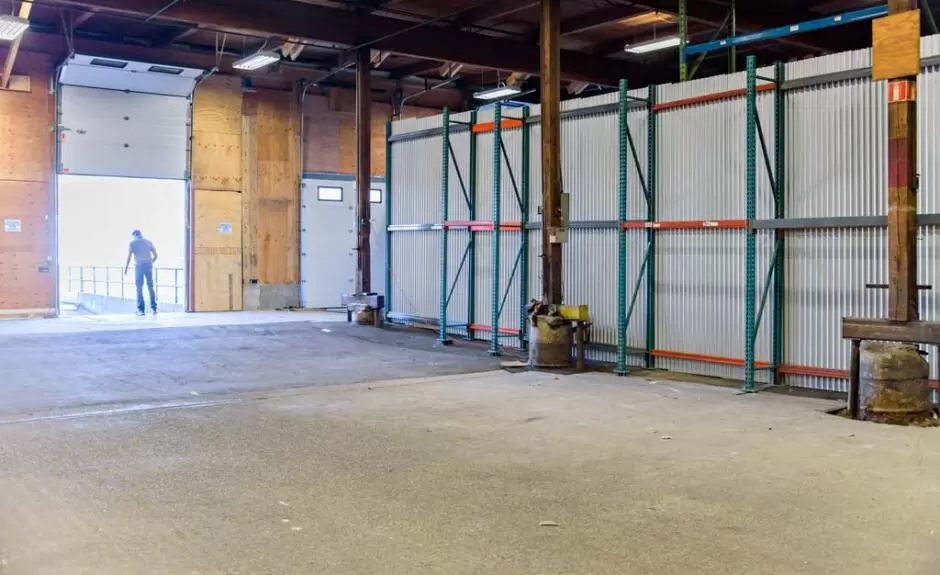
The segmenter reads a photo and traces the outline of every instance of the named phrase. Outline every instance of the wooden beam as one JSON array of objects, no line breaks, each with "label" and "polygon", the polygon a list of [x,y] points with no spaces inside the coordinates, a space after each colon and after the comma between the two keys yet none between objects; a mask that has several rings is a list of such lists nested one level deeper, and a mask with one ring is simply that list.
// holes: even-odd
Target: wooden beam
[{"label": "wooden beam", "polygon": [[[15,39],[8,50],[2,73],[0,76],[0,89],[8,89],[14,65],[24,36],[29,33],[28,30]],[[19,11],[19,17],[29,20],[33,4],[32,2],[22,2]]]},{"label": "wooden beam", "polygon": [[[888,80],[888,196],[889,318],[897,322],[910,322],[919,319],[917,281],[917,79],[916,70],[912,76]],[[916,7],[916,0],[889,0],[889,15],[882,22],[899,21],[902,33],[906,32],[914,50],[906,59],[919,62],[919,20],[905,27],[903,23]],[[898,57],[891,45],[875,42],[873,46],[873,60],[876,68],[881,68],[879,60]],[[902,43],[908,38],[898,38]],[[878,27],[877,20],[872,26]]]},{"label": "wooden beam", "polygon": [[542,258],[543,304],[560,305],[563,300],[562,245],[557,239],[562,227],[562,187],[560,131],[561,76],[560,71],[560,26],[561,0],[541,0],[540,44],[541,48],[541,107],[542,203],[543,209],[542,244]]},{"label": "wooden beam", "polygon": [[162,39],[156,42],[155,45],[163,47],[164,46],[168,46],[184,39],[200,31],[200,26],[190,26],[181,30],[173,31]]},{"label": "wooden beam", "polygon": [[475,24],[482,24],[488,21],[495,20],[509,16],[525,10],[533,9],[539,5],[538,0],[497,0],[497,1],[485,4],[462,13],[452,21],[452,26],[459,28],[469,27]]},{"label": "wooden beam", "polygon": [[96,15],[96,10],[89,10],[84,12],[83,12],[72,21],[71,25],[73,30],[78,28],[87,22]]},{"label": "wooden beam", "polygon": [[615,5],[564,20],[561,24],[560,34],[563,36],[575,34],[583,32],[631,17],[646,11],[635,7],[620,6]]},{"label": "wooden beam", "polygon": [[370,201],[371,175],[371,50],[367,47],[358,49],[356,69],[356,128],[357,150],[356,173],[358,241],[357,250],[357,294],[371,294],[371,248],[370,243],[371,225],[371,205]]},{"label": "wooden beam", "polygon": [[[458,62],[481,67],[495,67],[533,73],[539,70],[539,47],[519,41],[454,30],[453,28],[430,25],[415,29],[413,23],[392,18],[343,10],[288,0],[265,0],[265,11],[258,11],[255,0],[230,0],[225,4],[194,2],[181,2],[163,12],[159,19],[254,33],[266,36],[294,36],[355,47],[364,38],[377,38],[371,48],[424,58]],[[621,77],[641,78],[647,72],[646,68],[630,63],[568,51],[560,51],[562,73],[566,79],[585,81],[611,86],[616,85]],[[165,5],[165,0],[63,0],[69,4],[142,16],[151,14]]]},{"label": "wooden beam", "polygon": [[408,76],[412,76],[424,74],[430,72],[439,70],[443,63],[435,60],[421,60],[411,64],[407,64],[391,70],[390,77],[394,79],[404,78]]},{"label": "wooden beam", "polygon": [[[759,2],[738,1],[736,5],[737,33],[751,32],[794,23],[799,20],[791,10],[779,7],[771,2]],[[722,23],[728,11],[727,5],[700,1],[688,3],[688,13],[689,21],[716,26]],[[791,38],[780,39],[781,42],[816,50],[837,52],[845,49],[844,44],[840,44],[840,35],[825,34],[814,38],[812,42]],[[676,0],[642,0],[636,4],[645,8],[676,14],[678,4]]]}]

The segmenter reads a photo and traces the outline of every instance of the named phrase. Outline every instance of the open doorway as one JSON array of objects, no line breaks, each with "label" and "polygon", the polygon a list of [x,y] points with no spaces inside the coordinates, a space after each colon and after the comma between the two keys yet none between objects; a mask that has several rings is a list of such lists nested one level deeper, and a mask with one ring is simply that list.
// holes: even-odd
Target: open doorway
[{"label": "open doorway", "polygon": [[187,206],[185,181],[179,180],[70,175],[58,175],[58,226],[59,304],[61,314],[114,314],[133,313],[136,308],[136,291],[132,259],[130,271],[123,273],[132,231],[137,229],[154,244],[159,256],[154,268],[154,285],[159,309],[165,312],[186,311],[188,289],[186,223]]}]

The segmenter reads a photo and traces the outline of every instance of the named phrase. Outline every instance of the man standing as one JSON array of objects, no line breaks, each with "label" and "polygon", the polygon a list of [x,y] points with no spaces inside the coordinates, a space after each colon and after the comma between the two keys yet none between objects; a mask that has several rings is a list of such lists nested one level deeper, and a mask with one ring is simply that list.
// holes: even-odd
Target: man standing
[{"label": "man standing", "polygon": [[132,255],[135,261],[135,278],[137,301],[137,316],[145,316],[145,302],[143,294],[143,285],[146,280],[149,293],[151,308],[155,315],[157,310],[153,276],[153,265],[159,256],[152,242],[144,238],[139,230],[134,230],[132,234],[133,238],[129,245],[129,249],[124,271],[126,276],[129,267]]}]

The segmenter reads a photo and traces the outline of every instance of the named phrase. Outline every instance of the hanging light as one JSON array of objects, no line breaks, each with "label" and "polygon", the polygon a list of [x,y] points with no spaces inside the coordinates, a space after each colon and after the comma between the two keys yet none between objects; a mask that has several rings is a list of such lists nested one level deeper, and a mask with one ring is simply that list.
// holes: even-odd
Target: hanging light
[{"label": "hanging light", "polygon": [[496,100],[521,94],[522,90],[518,87],[501,83],[495,87],[487,89],[474,93],[473,97],[476,99],[485,100]]},{"label": "hanging light", "polygon": [[254,54],[240,59],[233,63],[233,68],[241,70],[257,70],[280,61],[282,57],[277,51],[260,51]]},{"label": "hanging light", "polygon": [[625,46],[624,51],[635,54],[643,54],[679,46],[680,42],[680,38],[677,35],[665,38],[659,39],[639,44]]},{"label": "hanging light", "polygon": [[20,37],[29,27],[29,20],[10,14],[2,14],[0,17],[0,41],[13,41]]}]

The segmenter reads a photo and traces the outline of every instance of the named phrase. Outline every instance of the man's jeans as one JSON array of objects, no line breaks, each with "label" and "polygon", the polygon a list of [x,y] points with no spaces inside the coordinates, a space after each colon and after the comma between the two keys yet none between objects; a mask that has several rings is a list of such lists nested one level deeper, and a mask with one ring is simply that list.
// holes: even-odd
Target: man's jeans
[{"label": "man's jeans", "polygon": [[136,263],[135,274],[135,279],[138,311],[142,313],[145,311],[145,302],[143,294],[143,287],[145,281],[148,288],[151,306],[152,311],[156,311],[157,306],[154,287],[153,272],[153,266],[152,262]]}]

